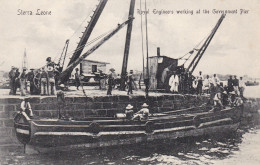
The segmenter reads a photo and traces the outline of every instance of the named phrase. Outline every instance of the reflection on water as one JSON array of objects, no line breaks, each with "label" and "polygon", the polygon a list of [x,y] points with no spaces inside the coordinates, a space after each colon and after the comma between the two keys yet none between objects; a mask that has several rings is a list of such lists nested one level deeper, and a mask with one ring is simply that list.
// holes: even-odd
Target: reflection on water
[{"label": "reflection on water", "polygon": [[176,140],[170,142],[168,141],[145,144],[104,148],[88,150],[72,151],[55,153],[27,155],[23,153],[23,148],[18,148],[16,147],[1,149],[1,164],[257,164],[260,160],[260,155],[257,151],[260,145],[260,130],[251,128],[246,130],[239,130],[235,133],[227,135],[220,134],[216,136],[207,137],[187,138]]}]

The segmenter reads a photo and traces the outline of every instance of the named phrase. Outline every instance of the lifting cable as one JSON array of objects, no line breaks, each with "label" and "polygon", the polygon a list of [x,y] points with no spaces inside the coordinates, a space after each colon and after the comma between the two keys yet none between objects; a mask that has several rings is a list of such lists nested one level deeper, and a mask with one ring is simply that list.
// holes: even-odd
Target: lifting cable
[{"label": "lifting cable", "polygon": [[[144,78],[144,53],[143,40],[143,32],[142,21],[143,23],[142,18],[142,14],[140,14],[141,18],[141,31],[142,45],[142,52],[143,66],[143,80]],[[142,9],[141,0],[140,1],[140,11],[142,11]],[[141,77],[140,76],[140,78],[141,78]]]}]

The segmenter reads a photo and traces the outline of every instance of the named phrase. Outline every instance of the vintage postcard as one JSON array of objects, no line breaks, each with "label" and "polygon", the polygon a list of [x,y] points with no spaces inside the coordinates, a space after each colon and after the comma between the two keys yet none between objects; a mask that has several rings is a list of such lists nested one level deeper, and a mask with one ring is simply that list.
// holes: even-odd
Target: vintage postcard
[{"label": "vintage postcard", "polygon": [[260,164],[259,144],[260,145],[259,117],[260,103],[260,49],[258,45],[260,41],[260,1],[256,0],[132,0],[8,0],[0,0],[0,7],[0,138],[0,164]]}]

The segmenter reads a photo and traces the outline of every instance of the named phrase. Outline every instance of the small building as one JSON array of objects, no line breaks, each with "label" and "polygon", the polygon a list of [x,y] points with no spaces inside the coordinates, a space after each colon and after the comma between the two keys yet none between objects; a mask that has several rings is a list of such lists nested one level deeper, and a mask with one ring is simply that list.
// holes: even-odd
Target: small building
[{"label": "small building", "polygon": [[178,59],[174,59],[166,56],[161,56],[160,53],[160,48],[157,48],[157,56],[155,56],[149,57],[148,61],[149,65],[149,70],[150,86],[150,90],[164,89],[164,84],[161,80],[163,71],[168,67],[177,68],[178,64]]},{"label": "small building", "polygon": [[83,60],[80,64],[80,74],[83,75],[95,74],[99,72],[100,69],[103,73],[106,73],[107,69],[106,71],[106,67],[109,63],[97,61],[91,60]]}]

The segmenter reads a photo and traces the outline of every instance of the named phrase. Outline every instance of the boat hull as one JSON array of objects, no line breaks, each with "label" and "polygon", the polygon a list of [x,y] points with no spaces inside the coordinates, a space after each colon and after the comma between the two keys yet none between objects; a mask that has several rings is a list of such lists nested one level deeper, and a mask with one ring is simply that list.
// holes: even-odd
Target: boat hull
[{"label": "boat hull", "polygon": [[[100,120],[74,121],[50,120],[28,120],[28,132],[21,134],[20,128],[26,130],[21,124],[15,123],[16,131],[18,140],[23,143],[42,148],[51,147],[57,148],[78,147],[97,147],[130,144],[146,141],[150,141],[164,139],[173,139],[192,136],[199,136],[212,134],[218,132],[228,131],[227,132],[236,130],[238,127],[241,114],[241,107],[235,107],[216,112],[207,112],[195,111],[195,113],[178,115],[176,112],[171,113],[159,114],[149,117],[149,120],[145,121],[134,121],[122,119],[112,119],[108,120],[104,119]],[[24,113],[19,115],[25,115]]]}]

